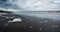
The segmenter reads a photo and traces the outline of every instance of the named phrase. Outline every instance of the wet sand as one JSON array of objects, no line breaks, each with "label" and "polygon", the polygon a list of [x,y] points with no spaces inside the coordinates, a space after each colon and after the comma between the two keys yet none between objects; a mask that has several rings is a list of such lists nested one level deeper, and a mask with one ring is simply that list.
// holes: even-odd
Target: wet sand
[{"label": "wet sand", "polygon": [[[30,13],[28,14],[28,13],[20,13],[18,16],[17,14],[7,14],[7,15],[2,15],[2,16],[0,16],[0,27],[1,29],[0,30],[1,32],[60,32],[60,20],[59,20],[60,18],[57,18],[58,16],[55,15],[58,15],[58,14],[50,14],[50,13],[49,14],[46,13],[47,14],[43,13],[43,14],[40,13],[40,14],[37,15],[37,14],[34,13]],[[23,20],[19,22],[7,22],[14,19],[14,18],[21,18]],[[6,18],[6,17],[10,17],[10,18]],[[41,17],[39,17],[41,15]],[[13,17],[12,19],[11,17]],[[2,18],[3,20],[1,20]],[[50,15],[50,16],[49,16]],[[54,16],[55,16],[55,17]]]}]

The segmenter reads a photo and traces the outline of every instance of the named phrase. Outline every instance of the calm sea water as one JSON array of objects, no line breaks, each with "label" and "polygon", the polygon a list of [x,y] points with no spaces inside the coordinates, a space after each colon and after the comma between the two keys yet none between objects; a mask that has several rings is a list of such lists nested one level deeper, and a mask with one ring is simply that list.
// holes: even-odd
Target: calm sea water
[{"label": "calm sea water", "polygon": [[32,16],[34,16],[44,18],[49,18],[56,19],[60,19],[60,13],[52,12],[48,13],[50,12],[14,12],[20,15]]}]

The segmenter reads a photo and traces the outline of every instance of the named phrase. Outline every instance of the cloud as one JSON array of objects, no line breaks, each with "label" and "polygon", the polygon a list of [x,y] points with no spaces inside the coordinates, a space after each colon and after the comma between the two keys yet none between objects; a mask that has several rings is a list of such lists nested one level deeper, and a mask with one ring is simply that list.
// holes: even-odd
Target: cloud
[{"label": "cloud", "polygon": [[58,0],[19,0],[15,2],[17,6],[18,6],[24,10],[30,11],[34,11],[47,10],[56,10],[54,9],[59,10],[60,8],[58,6],[59,4],[57,2],[57,4],[53,2]]},{"label": "cloud", "polygon": [[[3,1],[0,0],[0,9],[4,10],[5,8],[5,10],[9,10],[9,11],[13,10],[13,12],[15,8],[15,11],[19,9],[20,9],[17,5],[16,6],[12,0],[5,0],[7,1],[3,0],[5,1],[1,0]],[[2,9],[2,8],[3,8],[3,9]]]},{"label": "cloud", "polygon": [[9,11],[15,12],[13,11],[17,12],[15,11],[21,11],[23,10],[12,9],[0,8],[0,10]]},{"label": "cloud", "polygon": [[[10,8],[19,10],[28,11],[41,11],[41,10],[45,11],[48,10],[46,11],[51,10],[60,10],[60,2],[55,3],[57,2],[55,1],[60,1],[60,0],[7,0],[6,4],[7,2],[7,5],[8,3],[7,8],[11,9]],[[8,6],[9,5],[11,6]]]}]

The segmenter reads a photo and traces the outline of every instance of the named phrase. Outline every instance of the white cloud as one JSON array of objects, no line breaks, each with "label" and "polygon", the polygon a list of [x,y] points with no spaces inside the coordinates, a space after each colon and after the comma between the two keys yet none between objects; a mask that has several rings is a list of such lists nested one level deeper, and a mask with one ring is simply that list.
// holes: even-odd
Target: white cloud
[{"label": "white cloud", "polygon": [[50,3],[55,1],[50,0],[25,0],[27,1],[21,0],[19,0],[15,2],[17,6],[18,4],[19,8],[21,6],[23,10],[27,10],[34,11],[47,10],[52,10],[56,9],[56,10],[60,10],[60,9],[58,9],[57,4],[52,3]]},{"label": "white cloud", "polygon": [[[58,3],[59,3],[60,3],[60,2],[59,2],[58,1],[60,0],[8,0],[7,3],[11,4],[13,6],[11,6],[7,8],[17,9],[15,8],[25,11],[25,10],[28,11],[37,11],[46,10],[44,11],[49,10],[60,10],[59,6],[60,7],[60,5]],[[57,1],[57,4],[56,2],[56,1]]]},{"label": "white cloud", "polygon": [[54,3],[60,3],[60,1],[54,1]]},{"label": "white cloud", "polygon": [[11,12],[18,11],[23,11],[21,10],[12,9],[0,8],[0,10],[9,11],[13,11]]}]

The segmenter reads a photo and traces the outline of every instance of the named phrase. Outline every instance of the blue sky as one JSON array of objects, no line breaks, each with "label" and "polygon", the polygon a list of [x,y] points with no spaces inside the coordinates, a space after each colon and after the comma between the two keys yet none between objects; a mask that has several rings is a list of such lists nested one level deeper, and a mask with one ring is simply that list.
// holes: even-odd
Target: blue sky
[{"label": "blue sky", "polygon": [[51,10],[49,11],[54,10],[60,10],[60,0],[0,0],[0,8],[2,8],[13,9],[25,11],[46,11],[47,9],[47,11]]}]

